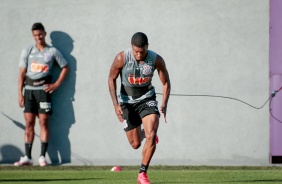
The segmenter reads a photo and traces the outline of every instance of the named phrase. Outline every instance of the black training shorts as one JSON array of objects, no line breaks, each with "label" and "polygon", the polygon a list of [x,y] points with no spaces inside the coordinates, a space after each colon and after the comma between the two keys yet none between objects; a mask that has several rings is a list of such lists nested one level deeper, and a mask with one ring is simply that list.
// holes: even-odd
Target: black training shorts
[{"label": "black training shorts", "polygon": [[51,114],[51,94],[46,92],[43,90],[29,90],[25,89],[24,98],[24,112],[29,112],[35,114],[39,114],[37,113],[44,114]]},{"label": "black training shorts", "polygon": [[156,96],[155,95],[150,98],[146,99],[145,99],[137,103],[131,104],[126,103],[122,104],[121,105],[123,112],[123,114],[122,115],[124,120],[125,120],[123,124],[124,125],[124,129],[126,132],[135,128],[136,128],[142,124],[142,118],[150,114],[158,114],[160,117],[160,114],[158,108],[158,104],[156,100]]}]

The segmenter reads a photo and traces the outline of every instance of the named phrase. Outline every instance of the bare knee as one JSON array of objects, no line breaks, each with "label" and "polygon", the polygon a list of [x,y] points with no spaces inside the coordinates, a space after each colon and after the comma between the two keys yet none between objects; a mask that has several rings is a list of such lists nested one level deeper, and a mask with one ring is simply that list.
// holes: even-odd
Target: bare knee
[{"label": "bare knee", "polygon": [[25,135],[29,137],[32,136],[33,136],[34,132],[34,129],[32,128],[26,128],[25,133]]},{"label": "bare knee", "polygon": [[146,142],[149,143],[154,144],[155,143],[156,135],[156,134],[153,130],[152,132],[146,133]]},{"label": "bare knee", "polygon": [[45,123],[40,123],[40,130],[43,131],[47,131],[48,129],[48,122],[43,122]]},{"label": "bare knee", "polygon": [[141,145],[141,142],[133,141],[129,143],[131,144],[131,145],[134,149],[138,149]]},{"label": "bare knee", "polygon": [[34,129],[35,123],[35,118],[31,117],[26,118],[28,117],[25,118],[26,124],[26,130],[30,130],[30,131]]},{"label": "bare knee", "polygon": [[43,130],[48,130],[48,125],[49,115],[44,114],[40,114],[39,117],[40,129]]},{"label": "bare knee", "polygon": [[30,138],[34,135],[34,123],[30,122],[27,122],[26,125],[25,131],[25,135]]}]

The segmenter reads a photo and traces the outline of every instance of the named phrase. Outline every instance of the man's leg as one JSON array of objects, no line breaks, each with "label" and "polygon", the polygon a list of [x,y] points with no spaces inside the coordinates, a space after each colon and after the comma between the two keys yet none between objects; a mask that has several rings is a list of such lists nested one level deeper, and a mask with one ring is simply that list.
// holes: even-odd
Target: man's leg
[{"label": "man's leg", "polygon": [[140,171],[146,172],[154,153],[156,148],[156,138],[159,122],[159,115],[157,114],[150,114],[142,118],[143,127],[145,132],[146,140],[145,144],[143,148],[142,155],[143,156],[142,160],[142,164],[144,168],[141,167]]},{"label": "man's leg", "polygon": [[31,159],[32,144],[33,144],[35,132],[34,133],[34,129],[36,118],[36,114],[31,113],[27,112],[28,113],[24,113],[24,117],[26,122],[25,134],[24,138],[25,144],[25,153],[28,158]]},{"label": "man's leg", "polygon": [[40,132],[41,148],[41,152],[40,156],[39,161],[40,166],[44,166],[48,164],[47,163],[45,157],[47,150],[48,146],[49,134],[48,122],[49,118],[49,114],[41,114],[40,112],[39,116]]},{"label": "man's leg", "polygon": [[39,118],[40,130],[40,138],[41,142],[48,142],[49,138],[49,130],[48,126],[49,114],[39,114]]},{"label": "man's leg", "polygon": [[32,146],[33,142],[35,133],[34,134],[34,129],[36,117],[36,114],[30,113],[31,112],[26,112],[25,111],[24,116],[26,123],[24,139],[25,145],[25,156],[20,158],[20,160],[19,161],[14,163],[15,166],[32,165],[33,165],[33,163],[31,159],[33,157],[31,156]]},{"label": "man's leg", "polygon": [[130,144],[134,149],[138,149],[141,145],[141,127],[142,121],[139,115],[132,106],[131,104],[124,104],[122,105],[123,115],[123,119],[127,122],[123,123],[126,124],[125,129],[124,129],[126,133],[128,140]]},{"label": "man's leg", "polygon": [[141,125],[139,126],[138,127],[133,129],[126,132],[127,137],[130,144],[134,149],[138,149],[141,145]]},{"label": "man's leg", "polygon": [[149,178],[148,177],[146,173],[156,148],[156,138],[159,121],[159,115],[157,114],[150,114],[146,116],[145,115],[142,119],[142,122],[146,138],[146,140],[145,144],[143,148],[142,155],[142,161],[140,169],[137,180],[139,184],[150,184]]}]

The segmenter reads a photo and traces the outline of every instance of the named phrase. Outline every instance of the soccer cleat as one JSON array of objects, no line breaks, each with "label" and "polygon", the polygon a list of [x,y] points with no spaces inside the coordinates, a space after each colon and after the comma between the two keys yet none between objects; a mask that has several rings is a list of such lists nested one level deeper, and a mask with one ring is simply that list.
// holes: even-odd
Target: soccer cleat
[{"label": "soccer cleat", "polygon": [[42,167],[48,165],[44,156],[40,156],[39,159],[39,165]]},{"label": "soccer cleat", "polygon": [[158,136],[156,134],[156,144],[158,144],[159,140]]},{"label": "soccer cleat", "polygon": [[14,163],[14,166],[32,166],[33,164],[32,160],[30,159],[26,156],[22,157],[21,156],[19,161]]},{"label": "soccer cleat", "polygon": [[138,174],[137,182],[140,184],[151,184],[147,175],[145,172],[142,172]]},{"label": "soccer cleat", "polygon": [[[141,143],[145,137],[146,138],[144,129],[142,129],[141,132]],[[158,144],[159,140],[158,135],[156,135],[156,144]]]}]

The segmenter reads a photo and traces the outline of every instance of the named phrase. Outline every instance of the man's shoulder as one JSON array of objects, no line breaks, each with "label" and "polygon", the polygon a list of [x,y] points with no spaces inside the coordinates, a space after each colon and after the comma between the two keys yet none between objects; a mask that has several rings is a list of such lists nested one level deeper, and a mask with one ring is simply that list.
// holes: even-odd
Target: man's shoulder
[{"label": "man's shoulder", "polygon": [[132,48],[128,48],[124,50],[121,52],[124,56],[125,54],[125,58],[127,56],[131,56],[132,54]]},{"label": "man's shoulder", "polygon": [[34,45],[31,44],[26,46],[22,49],[22,57],[28,57],[28,55],[32,52]]},{"label": "man's shoulder", "polygon": [[147,51],[150,53],[157,54],[158,55],[156,52],[148,49]]},{"label": "man's shoulder", "polygon": [[53,50],[57,50],[57,48],[51,45],[47,44],[46,47],[48,49]]},{"label": "man's shoulder", "polygon": [[46,45],[47,50],[46,48],[47,52],[55,54],[59,52],[60,52],[57,48],[51,45]]},{"label": "man's shoulder", "polygon": [[124,59],[124,51],[119,52],[116,56],[115,59],[119,61],[123,61]]}]

